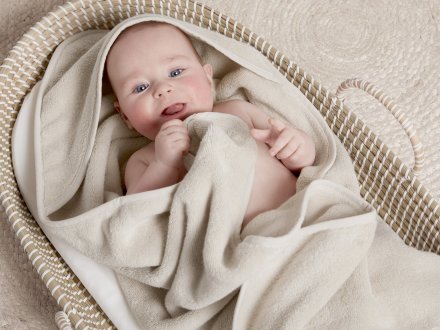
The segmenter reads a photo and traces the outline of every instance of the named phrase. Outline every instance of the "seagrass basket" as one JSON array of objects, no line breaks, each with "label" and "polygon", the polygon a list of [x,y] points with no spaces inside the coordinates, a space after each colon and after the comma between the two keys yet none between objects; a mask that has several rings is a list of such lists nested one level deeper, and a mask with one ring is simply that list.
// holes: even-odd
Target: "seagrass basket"
[{"label": "seagrass basket", "polygon": [[[130,0],[81,0],[64,5],[50,13],[28,31],[11,51],[0,68],[0,123],[1,127],[0,154],[1,167],[0,196],[10,224],[33,265],[63,311],[56,317],[59,327],[73,327],[77,329],[112,329],[114,326],[50,243],[30,213],[18,189],[12,165],[11,146],[12,129],[24,97],[43,75],[53,51],[62,41],[78,32],[91,29],[110,29],[124,19],[143,13],[152,13],[169,16],[215,31],[248,44],[260,51],[291,83],[299,89],[322,115],[329,126],[341,141],[352,158],[363,197],[374,206],[383,220],[398,233],[405,243],[418,249],[440,253],[440,211],[437,203],[418,180],[416,175],[423,163],[422,149],[408,121],[394,103],[369,83],[354,79],[342,84],[336,94],[332,94],[285,56],[256,34],[230,18],[197,2],[174,0],[152,1]],[[342,94],[349,87],[358,87],[372,94],[393,113],[409,135],[415,154],[415,164],[413,170],[408,167],[363,123],[343,103]]]}]

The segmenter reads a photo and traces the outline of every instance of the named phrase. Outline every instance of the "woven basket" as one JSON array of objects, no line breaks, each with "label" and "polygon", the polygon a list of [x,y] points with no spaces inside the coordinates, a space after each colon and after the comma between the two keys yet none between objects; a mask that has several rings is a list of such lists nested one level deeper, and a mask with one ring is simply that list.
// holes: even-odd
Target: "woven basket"
[{"label": "woven basket", "polygon": [[[62,41],[78,32],[91,29],[110,29],[124,19],[143,13],[152,13],[169,16],[195,24],[247,43],[262,53],[294,85],[301,91],[322,115],[329,126],[342,142],[352,158],[363,197],[375,207],[379,214],[400,236],[406,243],[419,249],[440,253],[440,211],[437,203],[420,183],[413,172],[385,145],[343,104],[342,100],[328,91],[310,76],[259,36],[230,18],[201,4],[191,1],[170,0],[158,1],[118,0],[96,1],[80,0],[63,6],[50,13],[28,31],[11,51],[0,68],[0,123],[1,127],[0,154],[1,168],[0,197],[11,225],[33,265],[51,293],[76,329],[110,329],[114,326],[50,243],[30,213],[19,192],[12,167],[11,146],[12,128],[24,97],[42,76],[54,50]],[[410,128],[409,133],[416,155],[416,171],[420,169],[422,159]],[[372,91],[368,85],[353,81],[341,86],[340,92],[348,86],[362,87],[377,97],[378,91]],[[383,103],[392,111],[395,107],[385,97],[379,96]],[[398,113],[398,121],[408,122]]]}]

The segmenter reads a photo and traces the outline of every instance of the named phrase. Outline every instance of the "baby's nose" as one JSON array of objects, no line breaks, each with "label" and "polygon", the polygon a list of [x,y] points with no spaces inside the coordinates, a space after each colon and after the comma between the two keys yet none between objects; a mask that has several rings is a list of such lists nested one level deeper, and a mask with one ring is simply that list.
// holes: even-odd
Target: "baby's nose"
[{"label": "baby's nose", "polygon": [[172,92],[173,91],[173,87],[171,85],[167,84],[160,84],[155,90],[155,97],[159,98],[167,94]]}]

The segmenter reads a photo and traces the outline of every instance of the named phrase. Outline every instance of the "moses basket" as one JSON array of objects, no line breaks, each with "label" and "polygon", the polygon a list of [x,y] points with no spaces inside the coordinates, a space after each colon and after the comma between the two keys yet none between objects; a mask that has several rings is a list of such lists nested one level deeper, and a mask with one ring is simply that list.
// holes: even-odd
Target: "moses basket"
[{"label": "moses basket", "polygon": [[[304,94],[325,119],[328,125],[346,148],[353,162],[363,198],[373,205],[382,219],[409,245],[421,250],[440,253],[440,211],[437,203],[417,179],[417,174],[423,163],[423,150],[413,129],[406,117],[391,100],[371,84],[357,79],[352,79],[342,83],[335,95],[330,92],[266,41],[231,18],[194,1],[166,0],[161,1],[135,0],[81,0],[66,4],[49,14],[31,28],[12,49],[0,69],[1,178],[0,185],[0,196],[10,224],[32,264],[63,311],[57,318],[58,325],[80,329],[110,329],[115,327],[50,243],[30,213],[18,189],[12,165],[11,146],[12,129],[24,98],[38,80],[42,78],[52,53],[59,44],[67,38],[79,32],[91,29],[110,29],[124,19],[143,13],[152,13],[169,16],[212,30],[250,45],[260,52],[295,86]],[[360,120],[343,103],[343,95],[346,89],[356,87],[373,95],[391,111],[409,136],[414,149],[415,163],[413,169],[407,166]]]}]

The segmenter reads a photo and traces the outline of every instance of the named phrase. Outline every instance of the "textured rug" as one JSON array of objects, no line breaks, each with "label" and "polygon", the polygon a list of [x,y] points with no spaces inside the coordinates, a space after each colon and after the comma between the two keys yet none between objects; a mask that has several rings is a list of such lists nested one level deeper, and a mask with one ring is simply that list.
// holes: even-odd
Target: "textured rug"
[{"label": "textured rug", "polygon": [[[440,194],[440,135],[436,134],[440,130],[440,2],[436,0],[408,0],[397,2],[378,0],[286,0],[272,1],[262,0],[222,1],[204,0],[206,4],[235,19],[263,37],[330,90],[335,91],[340,82],[349,78],[358,77],[374,83],[397,102],[411,120],[425,147],[426,163],[420,178],[437,199]],[[55,329],[54,314],[58,308],[32,268],[12,234],[6,221],[3,210],[0,210],[0,290],[2,297],[0,301],[0,329]],[[387,110],[370,96],[358,91],[352,91],[346,98],[349,105],[373,130],[387,144],[409,165],[413,165],[413,155],[410,143],[400,127]],[[0,62],[23,33],[53,7],[64,2],[53,0],[19,1],[0,0]]]}]

